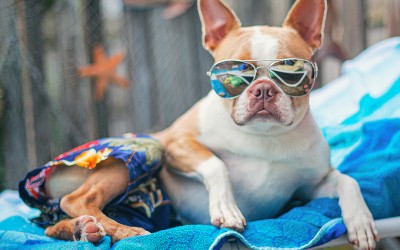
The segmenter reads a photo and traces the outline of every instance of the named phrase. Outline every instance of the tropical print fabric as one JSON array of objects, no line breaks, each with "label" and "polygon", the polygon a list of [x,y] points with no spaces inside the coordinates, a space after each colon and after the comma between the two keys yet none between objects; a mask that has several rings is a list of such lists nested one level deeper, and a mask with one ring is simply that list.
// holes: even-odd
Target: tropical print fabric
[{"label": "tropical print fabric", "polygon": [[168,196],[161,189],[157,178],[157,174],[160,170],[162,166],[163,149],[161,144],[150,136],[141,134],[127,134],[121,137],[106,138],[93,141],[80,146],[60,155],[53,160],[42,166],[28,173],[24,179],[19,182],[19,192],[22,199],[27,205],[41,210],[41,216],[32,221],[44,227],[55,224],[62,219],[69,217],[60,209],[59,205],[61,197],[54,199],[49,198],[45,192],[45,182],[52,169],[58,166],[77,166],[89,169],[95,169],[98,163],[105,160],[110,157],[122,160],[128,168],[130,178],[130,182],[128,188],[125,193],[117,197],[108,204],[103,211],[106,215],[123,224],[130,226],[142,227],[151,232],[167,228],[168,224],[170,209]]}]

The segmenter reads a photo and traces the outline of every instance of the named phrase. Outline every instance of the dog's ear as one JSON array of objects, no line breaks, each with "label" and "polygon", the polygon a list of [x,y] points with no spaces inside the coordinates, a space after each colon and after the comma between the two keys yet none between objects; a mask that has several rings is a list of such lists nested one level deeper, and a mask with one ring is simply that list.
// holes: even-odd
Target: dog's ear
[{"label": "dog's ear", "polygon": [[203,46],[211,52],[213,51],[226,36],[230,31],[240,28],[241,25],[239,20],[234,13],[229,7],[219,0],[198,0],[198,8],[201,21],[202,25],[203,41]]},{"label": "dog's ear", "polygon": [[327,6],[326,0],[297,0],[289,12],[283,24],[283,27],[289,27],[295,29],[300,35],[309,45],[314,51],[322,46],[325,21]]}]

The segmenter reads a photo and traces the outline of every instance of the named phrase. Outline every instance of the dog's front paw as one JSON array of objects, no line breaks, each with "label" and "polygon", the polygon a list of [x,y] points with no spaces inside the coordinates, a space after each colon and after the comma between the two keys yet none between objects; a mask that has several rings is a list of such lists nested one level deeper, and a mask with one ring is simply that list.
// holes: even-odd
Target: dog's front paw
[{"label": "dog's front paw", "polygon": [[100,223],[98,223],[95,217],[87,215],[83,215],[75,219],[73,232],[74,240],[77,241],[84,241],[88,242],[97,243],[106,235],[105,231],[103,227]]},{"label": "dog's front paw", "polygon": [[210,201],[210,211],[211,223],[215,226],[222,228],[229,228],[239,232],[243,231],[246,224],[246,220],[237,206],[235,201],[230,199],[220,199],[218,200]]},{"label": "dog's front paw", "polygon": [[217,157],[213,156],[200,165],[197,170],[203,178],[205,186],[209,192],[209,211],[212,225],[219,227],[228,228],[241,232],[246,225],[246,221],[238,207],[235,200],[230,182],[229,175],[224,163],[219,159]]},{"label": "dog's front paw", "polygon": [[379,238],[374,221],[371,215],[368,210],[367,212],[363,211],[356,214],[350,217],[344,217],[344,222],[347,228],[348,239],[350,243],[351,243],[359,249],[366,250],[375,249],[375,241],[379,240]]}]

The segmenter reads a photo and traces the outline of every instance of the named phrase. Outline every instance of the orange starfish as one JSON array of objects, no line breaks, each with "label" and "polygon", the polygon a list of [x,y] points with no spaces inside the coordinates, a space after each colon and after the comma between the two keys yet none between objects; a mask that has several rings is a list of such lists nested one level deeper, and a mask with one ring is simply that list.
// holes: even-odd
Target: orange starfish
[{"label": "orange starfish", "polygon": [[101,45],[94,46],[93,59],[93,64],[81,67],[78,70],[78,74],[82,77],[96,77],[96,91],[95,95],[97,100],[102,100],[108,84],[110,81],[113,83],[122,87],[129,87],[129,81],[125,78],[121,76],[117,75],[115,71],[117,66],[123,61],[125,57],[125,53],[118,53],[112,56],[108,57],[105,54],[104,49]]}]

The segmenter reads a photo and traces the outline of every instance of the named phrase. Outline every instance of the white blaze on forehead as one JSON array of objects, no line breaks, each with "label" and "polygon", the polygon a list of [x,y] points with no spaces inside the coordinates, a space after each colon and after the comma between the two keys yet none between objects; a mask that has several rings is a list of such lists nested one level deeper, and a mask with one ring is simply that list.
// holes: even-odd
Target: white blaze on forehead
[{"label": "white blaze on forehead", "polygon": [[270,35],[262,33],[260,29],[261,28],[255,28],[254,33],[251,39],[251,56],[253,60],[277,59],[278,49],[278,40],[274,37]]}]

